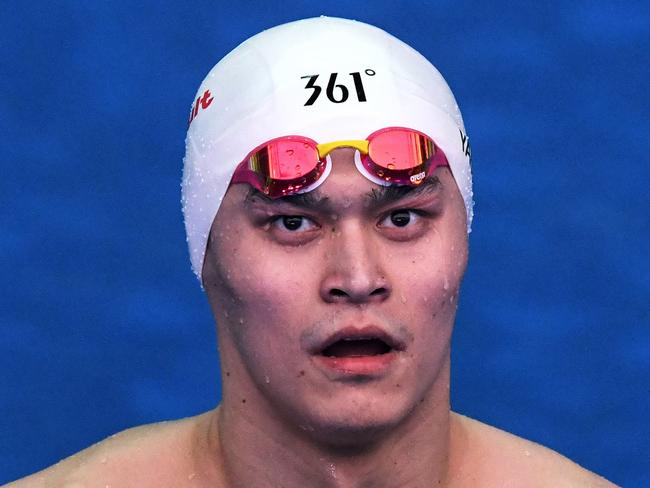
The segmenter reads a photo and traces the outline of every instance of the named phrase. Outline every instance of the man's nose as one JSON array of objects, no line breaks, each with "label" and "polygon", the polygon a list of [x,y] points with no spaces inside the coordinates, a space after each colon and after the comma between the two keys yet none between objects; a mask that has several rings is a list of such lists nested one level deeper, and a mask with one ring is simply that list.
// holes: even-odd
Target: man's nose
[{"label": "man's nose", "polygon": [[344,302],[355,303],[383,302],[390,296],[391,288],[383,268],[383,260],[377,247],[370,235],[357,225],[350,225],[348,228],[334,231],[328,243],[327,255],[325,268],[326,272],[321,283],[320,293],[323,300],[330,303]]}]

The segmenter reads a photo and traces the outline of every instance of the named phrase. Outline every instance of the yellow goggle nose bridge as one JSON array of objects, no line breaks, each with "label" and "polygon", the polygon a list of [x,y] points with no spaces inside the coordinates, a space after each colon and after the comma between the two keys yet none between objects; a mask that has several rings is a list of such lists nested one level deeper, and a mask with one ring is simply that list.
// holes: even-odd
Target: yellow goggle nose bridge
[{"label": "yellow goggle nose bridge", "polygon": [[340,147],[351,147],[356,149],[360,151],[364,155],[368,154],[369,140],[341,140],[317,145],[317,150],[320,158],[323,158],[333,150]]}]

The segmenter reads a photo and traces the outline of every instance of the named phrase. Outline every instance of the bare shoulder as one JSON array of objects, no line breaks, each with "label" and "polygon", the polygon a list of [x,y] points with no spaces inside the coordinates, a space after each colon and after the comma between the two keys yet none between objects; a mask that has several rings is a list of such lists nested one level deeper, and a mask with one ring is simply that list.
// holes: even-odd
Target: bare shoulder
[{"label": "bare shoulder", "polygon": [[451,425],[451,486],[477,486],[580,487],[608,488],[617,486],[605,479],[585,469],[553,450],[480,422],[452,412]]},{"label": "bare shoulder", "polygon": [[120,432],[40,472],[6,485],[6,488],[81,488],[87,486],[179,486],[178,479],[182,478],[185,484],[193,478],[194,454],[199,426],[207,420],[209,413],[180,420],[140,426]]}]

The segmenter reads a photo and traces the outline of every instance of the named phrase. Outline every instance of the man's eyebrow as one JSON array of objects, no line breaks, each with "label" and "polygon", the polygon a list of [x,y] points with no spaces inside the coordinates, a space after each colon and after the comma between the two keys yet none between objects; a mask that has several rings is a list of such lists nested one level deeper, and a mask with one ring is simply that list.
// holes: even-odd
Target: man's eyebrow
[{"label": "man's eyebrow", "polygon": [[418,186],[394,185],[373,189],[366,195],[371,206],[379,207],[393,203],[406,197],[415,197],[439,191],[441,187],[441,183],[437,176],[432,175],[428,177]]},{"label": "man's eyebrow", "polygon": [[[441,187],[441,183],[437,176],[428,176],[419,186],[393,185],[373,189],[365,195],[370,206],[379,207],[395,202],[408,196],[412,198],[438,191]],[[268,205],[277,205],[285,203],[312,210],[333,211],[329,197],[323,196],[318,189],[305,193],[291,195],[275,199],[271,198],[258,190],[254,188],[250,188],[245,198],[245,204],[249,205],[257,199]]]},{"label": "man's eyebrow", "polygon": [[254,188],[250,188],[245,200],[247,205],[253,202],[253,199],[257,198],[266,204],[275,205],[283,203],[288,203],[300,207],[307,208],[313,210],[331,210],[330,199],[321,195],[317,190],[305,193],[291,195],[275,199],[271,198],[258,190]]}]

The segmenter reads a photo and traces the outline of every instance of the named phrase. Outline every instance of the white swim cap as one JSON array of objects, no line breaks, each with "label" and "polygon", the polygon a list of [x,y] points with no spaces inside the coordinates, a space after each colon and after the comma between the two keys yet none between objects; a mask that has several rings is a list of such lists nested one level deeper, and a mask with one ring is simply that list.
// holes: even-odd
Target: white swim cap
[{"label": "white swim cap", "polygon": [[269,140],[286,135],[303,135],[320,142],[363,139],[378,129],[399,126],[418,130],[430,136],[445,154],[466,207],[468,233],[473,216],[472,183],[469,145],[462,118],[452,92],[438,70],[414,49],[379,28],[359,22],[340,18],[320,17],[287,23],[262,32],[248,39],[227,55],[212,69],[202,83],[193,102],[187,135],[182,186],[182,204],[192,267],[200,281],[209,232],[236,167],[253,148]]}]

